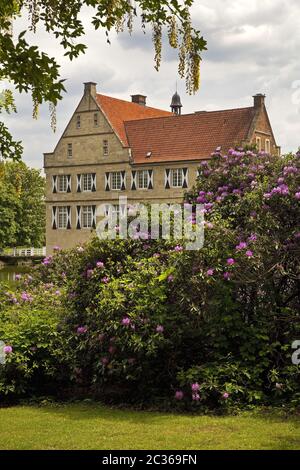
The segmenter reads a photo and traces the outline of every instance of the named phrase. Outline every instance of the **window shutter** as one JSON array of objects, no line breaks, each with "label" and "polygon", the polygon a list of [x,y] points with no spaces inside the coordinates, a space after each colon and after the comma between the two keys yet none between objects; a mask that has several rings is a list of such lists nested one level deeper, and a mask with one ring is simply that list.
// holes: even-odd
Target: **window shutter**
[{"label": "window shutter", "polygon": [[54,175],[52,177],[52,191],[53,193],[57,193],[57,177],[58,176]]},{"label": "window shutter", "polygon": [[52,229],[57,229],[57,208],[56,206],[52,206]]},{"label": "window shutter", "polygon": [[76,229],[81,229],[81,206],[76,206]]},{"label": "window shutter", "polygon": [[67,206],[67,229],[71,229],[71,206]]},{"label": "window shutter", "polygon": [[183,182],[182,186],[183,188],[187,188],[188,186],[188,168],[183,168],[182,170]]},{"label": "window shutter", "polygon": [[92,205],[92,228],[95,229],[96,229],[96,205]]},{"label": "window shutter", "polygon": [[110,174],[111,173],[107,172],[105,174],[105,191],[109,191],[110,189]]},{"label": "window shutter", "polygon": [[71,175],[67,175],[67,193],[70,193],[71,191]]},{"label": "window shutter", "polygon": [[96,191],[96,173],[92,173],[92,186],[91,191],[94,192]]},{"label": "window shutter", "polygon": [[148,189],[153,189],[153,170],[151,169],[152,170],[148,170]]},{"label": "window shutter", "polygon": [[165,169],[165,189],[170,189],[170,169]]},{"label": "window shutter", "polygon": [[121,171],[121,190],[125,190],[126,188],[126,173],[125,171]]},{"label": "window shutter", "polygon": [[81,174],[77,174],[77,192],[81,192],[81,184],[82,176]]},{"label": "window shutter", "polygon": [[131,190],[136,190],[136,181],[137,173],[136,171],[132,171],[131,174]]}]

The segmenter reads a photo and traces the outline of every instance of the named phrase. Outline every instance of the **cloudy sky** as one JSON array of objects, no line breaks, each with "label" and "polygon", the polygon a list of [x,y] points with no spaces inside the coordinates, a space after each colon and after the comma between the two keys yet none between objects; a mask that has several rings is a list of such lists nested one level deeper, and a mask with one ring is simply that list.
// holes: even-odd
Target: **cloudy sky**
[{"label": "cloudy sky", "polygon": [[[185,113],[201,110],[225,109],[252,105],[252,95],[261,92],[267,95],[266,103],[277,142],[284,152],[297,149],[300,144],[300,4],[299,0],[195,0],[192,15],[193,22],[208,42],[208,49],[203,55],[201,70],[201,88],[195,96],[186,95],[184,81],[177,76],[177,55],[166,46],[163,52],[163,63],[159,72],[155,71],[153,65],[153,50],[150,34],[143,35],[138,26],[131,37],[126,33],[111,36],[111,45],[107,45],[102,32],[95,32],[89,22],[90,13],[87,9],[82,16],[87,31],[83,42],[88,46],[87,53],[71,63],[64,57],[61,47],[50,37],[42,31],[28,37],[32,43],[38,44],[48,54],[55,57],[61,65],[61,76],[66,79],[67,93],[57,109],[57,133],[52,133],[47,106],[42,107],[38,121],[32,119],[32,106],[30,96],[17,96],[18,114],[5,119],[15,138],[22,140],[24,147],[24,160],[31,166],[41,168],[43,163],[43,152],[51,152],[65,127],[82,94],[84,81],[95,81],[99,92],[127,100],[131,94],[140,93],[147,95],[147,103],[151,106],[168,109],[177,82]],[[15,24],[15,34],[25,29],[26,21],[22,18]]]}]

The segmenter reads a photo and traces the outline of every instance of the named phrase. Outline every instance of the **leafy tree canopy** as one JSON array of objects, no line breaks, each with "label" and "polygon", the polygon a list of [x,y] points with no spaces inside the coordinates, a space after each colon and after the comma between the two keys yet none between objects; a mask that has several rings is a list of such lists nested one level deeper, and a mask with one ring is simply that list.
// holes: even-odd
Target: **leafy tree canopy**
[{"label": "leafy tree canopy", "polygon": [[40,247],[44,245],[45,221],[44,191],[45,185],[45,180],[40,174],[39,170],[29,168],[24,163],[10,162],[0,163],[0,250],[5,247],[14,246],[31,246]]},{"label": "leafy tree canopy", "polygon": [[[42,24],[48,33],[52,34],[65,50],[65,54],[71,61],[85,51],[86,47],[80,40],[85,32],[80,16],[82,9],[87,6],[93,9],[92,22],[95,29],[104,28],[109,43],[109,32],[114,29],[119,33],[125,29],[132,33],[134,17],[140,17],[143,31],[149,24],[152,29],[152,39],[155,51],[155,69],[159,69],[161,60],[163,28],[167,29],[168,40],[171,47],[179,51],[179,62],[178,69],[181,77],[185,77],[187,90],[191,94],[199,89],[200,54],[206,47],[206,42],[198,31],[191,25],[190,8],[194,0],[53,0],[0,0],[0,80],[7,80],[20,92],[31,93],[33,102],[33,116],[37,116],[39,105],[45,102],[49,103],[51,115],[52,127],[55,128],[55,107],[65,91],[64,80],[60,78],[59,65],[54,58],[50,57],[37,46],[29,45],[26,39],[26,31],[21,32],[15,40],[12,35],[13,20],[25,11],[29,11],[28,30],[35,32],[38,24]],[[0,153],[5,158],[20,159],[22,152],[22,143],[14,141],[6,126],[0,121]],[[16,111],[12,93],[5,89],[0,95],[0,113]]]}]

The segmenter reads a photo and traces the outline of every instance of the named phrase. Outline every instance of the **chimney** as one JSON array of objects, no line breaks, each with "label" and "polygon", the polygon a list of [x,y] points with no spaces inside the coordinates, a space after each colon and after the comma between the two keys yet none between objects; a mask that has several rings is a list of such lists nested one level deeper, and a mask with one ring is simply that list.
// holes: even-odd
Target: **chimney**
[{"label": "chimney", "polygon": [[148,97],[140,94],[135,94],[137,95],[131,95],[132,101],[134,103],[136,103],[142,106],[146,106],[146,98]]},{"label": "chimney", "polygon": [[89,95],[96,99],[97,90],[96,89],[97,83],[93,82],[85,82],[84,85],[84,93],[85,95]]},{"label": "chimney", "polygon": [[266,95],[260,93],[253,96],[254,100],[254,108],[257,109],[261,108],[264,104]]}]

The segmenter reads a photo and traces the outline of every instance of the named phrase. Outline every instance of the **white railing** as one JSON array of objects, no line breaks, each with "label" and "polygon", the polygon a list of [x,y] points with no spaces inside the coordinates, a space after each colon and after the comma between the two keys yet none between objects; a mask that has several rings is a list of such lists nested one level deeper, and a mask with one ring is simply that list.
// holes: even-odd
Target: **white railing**
[{"label": "white railing", "polygon": [[15,257],[39,257],[46,256],[46,247],[40,248],[35,248],[31,247],[33,248],[14,248],[6,249],[4,253],[6,255],[4,256]]}]

